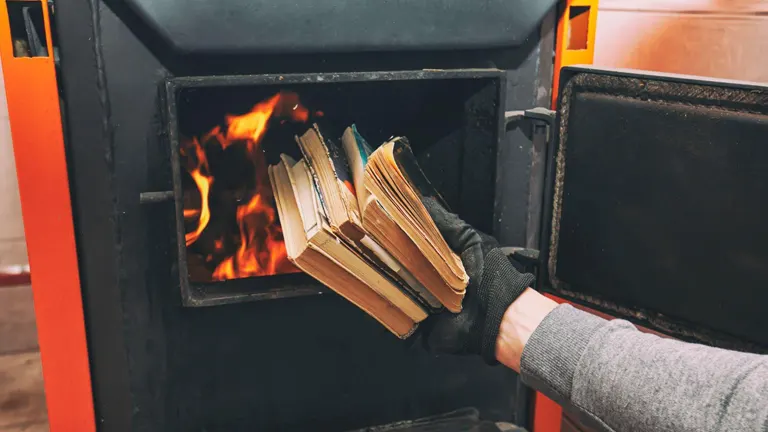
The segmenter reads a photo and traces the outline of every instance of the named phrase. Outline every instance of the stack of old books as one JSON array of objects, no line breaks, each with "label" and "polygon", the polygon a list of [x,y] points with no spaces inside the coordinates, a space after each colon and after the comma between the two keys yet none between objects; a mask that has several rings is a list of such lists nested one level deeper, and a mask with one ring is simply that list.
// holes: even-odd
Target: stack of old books
[{"label": "stack of old books", "polygon": [[289,259],[297,266],[369,314],[397,336],[405,338],[430,314],[445,309],[454,312],[460,312],[468,277],[459,257],[449,248],[422,203],[422,196],[435,194],[419,168],[405,138],[393,138],[372,151],[354,125],[346,129],[340,142],[324,138],[316,124],[302,136],[296,138],[304,158],[297,161],[283,153],[280,163],[269,167],[269,174],[277,206]]}]

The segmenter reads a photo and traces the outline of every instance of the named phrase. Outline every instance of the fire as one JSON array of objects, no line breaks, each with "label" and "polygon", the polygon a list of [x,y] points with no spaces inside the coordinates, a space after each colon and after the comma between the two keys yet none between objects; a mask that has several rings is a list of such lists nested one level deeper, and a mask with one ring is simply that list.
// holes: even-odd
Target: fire
[{"label": "fire", "polygon": [[226,141],[220,143],[224,149],[237,140],[247,140],[249,152],[253,152],[258,146],[262,137],[266,130],[268,122],[281,98],[281,94],[279,93],[269,99],[256,105],[249,113],[238,116],[227,116],[226,119],[228,126]]},{"label": "fire", "polygon": [[[281,92],[258,104],[248,113],[243,115],[226,117],[228,128],[226,136],[227,143],[221,143],[224,149],[236,140],[247,140],[249,151],[253,152],[257,149],[260,141],[267,128],[269,119],[276,113],[279,117],[286,117],[297,122],[306,122],[309,117],[309,111],[299,103],[298,95],[290,92]],[[221,132],[214,128],[209,135]]]},{"label": "fire", "polygon": [[[208,203],[208,198],[211,185],[213,181],[213,177],[208,174],[209,170],[207,158],[205,153],[197,139],[192,139],[191,144],[194,151],[196,162],[196,166],[188,171],[193,179],[200,193],[201,201],[201,209],[189,211],[185,209],[184,214],[185,218],[190,217],[199,217],[196,229],[191,232],[185,234],[186,245],[188,246],[195,242],[206,227],[210,219],[210,211]],[[182,148],[182,156],[186,156],[186,150]]]},{"label": "fire", "polygon": [[[185,142],[181,153],[186,160],[186,167],[200,196],[200,208],[184,208],[184,218],[191,223],[195,221],[195,228],[185,234],[187,247],[196,243],[211,222],[211,197],[214,181],[206,154],[208,146],[217,144],[224,150],[235,145],[244,145],[250,162],[253,166],[255,178],[250,193],[236,208],[235,217],[239,233],[236,238],[228,238],[225,233],[214,239],[204,261],[217,263],[211,275],[211,280],[222,280],[299,271],[289,261],[278,220],[268,176],[265,156],[260,145],[272,118],[281,118],[296,122],[306,122],[309,118],[309,111],[299,103],[298,94],[287,92],[281,92],[255,105],[248,113],[240,115],[226,115],[225,120],[226,127],[216,126],[198,140],[194,138]],[[232,251],[232,244],[236,245],[236,250]]]},{"label": "fire", "polygon": [[[213,279],[222,280],[279,273],[290,269],[286,256],[286,251],[280,228],[276,223],[276,213],[274,208],[263,203],[261,194],[255,194],[247,204],[239,207],[237,211],[237,218],[240,230],[241,241],[237,252],[223,260],[213,273]],[[263,243],[260,243],[260,229],[266,227],[270,235],[263,237]]]}]

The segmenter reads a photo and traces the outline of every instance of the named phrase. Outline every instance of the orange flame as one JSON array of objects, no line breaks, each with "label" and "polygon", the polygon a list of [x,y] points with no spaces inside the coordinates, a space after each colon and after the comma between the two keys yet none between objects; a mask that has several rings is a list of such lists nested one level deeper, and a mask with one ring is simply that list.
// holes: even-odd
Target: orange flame
[{"label": "orange flame", "polygon": [[[215,141],[219,143],[223,146],[228,146],[230,144],[235,141],[229,141],[226,137],[221,131],[221,126],[215,126],[214,128],[203,136],[202,142],[206,143],[210,141]],[[227,147],[223,147],[224,150]]]},{"label": "orange flame", "polygon": [[183,211],[184,217],[185,219],[190,218],[196,218],[200,215],[201,211],[200,209],[184,209]]},{"label": "orange flame", "polygon": [[267,128],[267,124],[274,111],[275,107],[281,98],[281,94],[279,93],[269,99],[256,105],[250,112],[243,115],[235,116],[230,115],[226,117],[228,128],[226,136],[228,143],[222,143],[222,147],[226,149],[234,140],[246,140],[248,144],[248,151],[253,152],[258,145]]},{"label": "orange flame", "polygon": [[[195,167],[188,171],[193,179],[200,193],[201,199],[201,209],[198,211],[194,210],[191,212],[185,209],[184,214],[185,217],[193,217],[199,214],[197,227],[192,232],[186,233],[185,237],[186,245],[189,246],[197,240],[207,225],[210,220],[210,211],[208,203],[210,188],[214,178],[208,174],[209,170],[207,158],[205,152],[195,137],[190,141],[188,145],[193,147],[197,163]],[[182,155],[185,155],[186,150],[182,148]]]},{"label": "orange flame", "polygon": [[[225,150],[232,145],[244,143],[255,172],[255,188],[247,203],[238,206],[236,212],[239,234],[237,250],[220,261],[213,272],[212,280],[221,280],[299,271],[289,262],[273,201],[264,153],[260,148],[260,144],[269,126],[271,117],[284,117],[296,122],[307,122],[310,112],[299,103],[298,94],[287,92],[280,92],[254,106],[250,112],[242,115],[226,115],[226,133],[217,125],[202,137],[202,144],[217,143]],[[184,217],[191,219],[199,217],[197,227],[186,235],[187,247],[196,242],[210,221],[211,215],[208,196],[213,182],[204,150],[197,139],[192,139],[186,147],[193,147],[197,162],[188,171],[200,193],[202,205],[200,209],[184,209]],[[213,253],[220,253],[225,247],[224,237],[214,240]]]},{"label": "orange flame", "polygon": [[[262,202],[262,194],[255,194],[246,205],[238,207],[237,216],[241,239],[240,246],[235,254],[223,260],[213,273],[213,279],[222,280],[270,274],[276,274],[280,267],[288,267],[286,250],[279,228],[276,224],[276,213],[274,209]],[[264,228],[271,234],[264,237],[259,235]]]}]

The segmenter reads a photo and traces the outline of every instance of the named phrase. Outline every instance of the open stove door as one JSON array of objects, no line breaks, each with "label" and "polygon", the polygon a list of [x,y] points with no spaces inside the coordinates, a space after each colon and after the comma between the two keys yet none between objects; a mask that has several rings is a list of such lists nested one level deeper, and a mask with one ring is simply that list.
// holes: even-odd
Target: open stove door
[{"label": "open stove door", "polygon": [[539,289],[680,338],[735,349],[762,351],[768,346],[768,316],[765,312],[768,293],[768,88],[760,85],[637,72],[600,70],[589,68],[567,68],[562,71],[556,129],[549,151],[542,222]]}]

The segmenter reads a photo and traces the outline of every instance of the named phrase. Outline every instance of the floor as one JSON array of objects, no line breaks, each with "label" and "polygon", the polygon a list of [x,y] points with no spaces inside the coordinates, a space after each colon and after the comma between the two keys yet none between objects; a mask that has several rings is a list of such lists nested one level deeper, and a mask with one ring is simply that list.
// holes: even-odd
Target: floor
[{"label": "floor", "polygon": [[41,432],[49,430],[48,426],[40,359],[36,333],[31,286],[26,285],[0,286],[0,432]]}]

